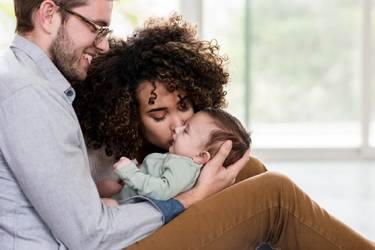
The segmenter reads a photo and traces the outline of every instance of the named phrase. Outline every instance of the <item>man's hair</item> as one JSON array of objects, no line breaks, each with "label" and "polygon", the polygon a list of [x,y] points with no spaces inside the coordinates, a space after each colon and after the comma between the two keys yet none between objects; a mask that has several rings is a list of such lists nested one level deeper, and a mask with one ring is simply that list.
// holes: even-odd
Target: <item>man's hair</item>
[{"label": "man's hair", "polygon": [[[40,7],[40,6],[44,0],[14,0],[14,9],[17,22],[16,27],[16,32],[21,34],[24,33],[32,31],[34,28],[34,24],[32,20],[32,15],[35,10]],[[69,9],[72,8],[84,5],[89,1],[87,0],[54,0],[55,3],[60,3],[62,4]]]},{"label": "man's hair", "polygon": [[229,154],[223,164],[224,168],[228,166],[239,160],[250,147],[251,143],[250,135],[243,126],[239,120],[227,112],[221,109],[217,108],[206,108],[200,111],[203,112],[210,116],[213,120],[218,129],[213,130],[209,136],[209,139],[205,147],[212,157],[216,154],[223,143],[228,140],[232,140],[232,148]]}]

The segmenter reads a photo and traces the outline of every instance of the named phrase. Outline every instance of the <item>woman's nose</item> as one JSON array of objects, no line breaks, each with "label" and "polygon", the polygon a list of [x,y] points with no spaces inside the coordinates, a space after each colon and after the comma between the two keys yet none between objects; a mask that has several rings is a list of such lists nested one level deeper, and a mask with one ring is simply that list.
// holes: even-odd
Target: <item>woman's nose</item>
[{"label": "woman's nose", "polygon": [[174,119],[171,124],[171,130],[175,132],[176,132],[176,128],[183,126],[185,123],[186,122],[182,119],[178,117]]}]

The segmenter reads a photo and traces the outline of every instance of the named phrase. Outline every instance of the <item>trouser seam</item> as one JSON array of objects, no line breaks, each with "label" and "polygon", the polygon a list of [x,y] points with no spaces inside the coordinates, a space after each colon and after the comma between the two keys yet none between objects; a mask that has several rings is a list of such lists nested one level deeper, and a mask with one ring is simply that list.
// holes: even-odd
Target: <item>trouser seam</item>
[{"label": "trouser seam", "polygon": [[270,207],[257,213],[241,222],[241,223],[236,224],[231,227],[230,226],[227,230],[223,230],[223,232],[216,237],[215,240],[212,240],[206,244],[202,245],[203,246],[199,249],[203,249],[209,245],[211,245],[216,240],[221,237],[227,232],[232,230],[236,227],[244,223],[253,218],[259,214],[263,213],[267,210],[279,207],[277,206],[274,206]]},{"label": "trouser seam", "polygon": [[319,236],[326,240],[333,245],[339,248],[339,249],[343,249],[338,244],[327,238],[320,232],[311,227],[312,226],[307,224],[294,214],[287,208],[278,206],[273,206],[271,207],[270,207],[257,213],[250,217],[240,223],[234,225],[225,230],[221,233],[213,240],[212,240],[206,244],[202,245],[203,246],[199,249],[204,249],[208,246],[215,242],[218,238],[220,238],[226,233],[229,231],[232,231],[235,227],[239,226],[244,223],[250,220],[256,216],[267,211],[268,210],[276,208],[284,209],[285,210],[291,215],[298,220],[298,222],[305,226],[312,231],[314,231]]},{"label": "trouser seam", "polygon": [[342,248],[339,243],[331,239],[330,238],[332,237],[327,238],[328,236],[323,232],[319,231],[312,226],[314,225],[311,225],[303,221],[300,217],[295,215],[292,211],[289,210],[289,208],[283,207],[281,207],[281,209],[285,209],[288,213],[298,220],[299,224],[300,223],[310,230],[314,232],[319,236],[340,249],[342,249]]}]

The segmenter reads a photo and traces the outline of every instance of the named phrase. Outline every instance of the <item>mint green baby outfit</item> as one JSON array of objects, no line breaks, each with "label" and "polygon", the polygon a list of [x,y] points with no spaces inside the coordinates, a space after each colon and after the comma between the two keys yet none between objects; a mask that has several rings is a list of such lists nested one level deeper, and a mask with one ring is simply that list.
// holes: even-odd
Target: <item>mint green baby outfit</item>
[{"label": "mint green baby outfit", "polygon": [[168,153],[164,154],[156,153],[152,153],[147,156],[139,167],[134,163],[115,169],[115,173],[125,182],[125,186],[121,192],[120,198],[123,199],[138,195],[142,195],[159,200],[167,200],[174,197],[180,193],[191,189],[194,185],[199,175],[202,165],[193,162],[191,158]]}]

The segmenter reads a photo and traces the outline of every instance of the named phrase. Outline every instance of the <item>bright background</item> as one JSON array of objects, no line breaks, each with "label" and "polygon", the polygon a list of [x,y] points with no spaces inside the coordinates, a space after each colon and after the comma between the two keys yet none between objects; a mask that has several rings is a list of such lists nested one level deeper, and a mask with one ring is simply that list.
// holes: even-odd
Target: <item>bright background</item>
[{"label": "bright background", "polygon": [[[112,25],[116,35],[125,37],[137,26],[150,16],[165,16],[175,11],[182,14],[189,20],[198,25],[201,38],[218,40],[223,53],[230,57],[231,84],[228,88],[228,110],[239,118],[252,132],[254,143],[254,152],[263,157],[271,159],[321,158],[334,159],[364,159],[375,158],[375,97],[373,61],[373,25],[372,0],[290,0],[286,1],[272,0],[167,0],[119,0],[114,2],[114,11]],[[2,0],[0,4],[0,51],[12,40],[14,26],[12,0]]]},{"label": "bright background", "polygon": [[[230,58],[231,83],[228,88],[228,110],[242,121],[252,133],[254,154],[271,168],[286,173],[324,207],[345,222],[375,241],[375,225],[374,221],[375,201],[375,144],[375,56],[374,38],[375,26],[373,0],[230,0],[116,0],[114,4],[112,27],[116,35],[124,37],[150,16],[165,16],[175,11],[184,15],[186,19],[198,25],[200,36],[205,39],[216,39],[221,46],[222,52]],[[4,50],[12,39],[15,25],[12,0],[0,0],[0,51]]]}]

